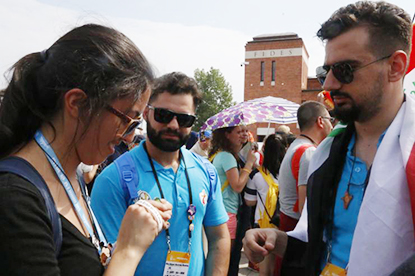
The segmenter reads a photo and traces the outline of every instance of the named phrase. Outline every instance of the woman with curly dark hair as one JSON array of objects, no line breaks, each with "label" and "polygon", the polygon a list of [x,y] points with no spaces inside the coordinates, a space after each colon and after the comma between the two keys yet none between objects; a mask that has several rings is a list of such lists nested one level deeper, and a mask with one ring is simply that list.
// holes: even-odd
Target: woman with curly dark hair
[{"label": "woman with curly dark hair", "polygon": [[244,167],[240,168],[238,165],[238,153],[242,147],[241,132],[242,132],[241,127],[236,126],[213,130],[212,145],[209,158],[217,170],[222,184],[222,194],[225,207],[229,217],[228,225],[233,247],[233,242],[236,236],[237,219],[236,216],[241,200],[240,194],[244,188],[248,180],[250,172],[251,172],[256,160],[254,153],[250,150]]}]

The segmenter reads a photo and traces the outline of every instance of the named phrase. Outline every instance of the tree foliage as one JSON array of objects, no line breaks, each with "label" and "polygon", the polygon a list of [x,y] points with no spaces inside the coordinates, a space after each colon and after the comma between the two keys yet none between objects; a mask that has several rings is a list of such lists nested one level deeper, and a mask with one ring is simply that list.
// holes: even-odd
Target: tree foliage
[{"label": "tree foliage", "polygon": [[193,128],[194,131],[198,131],[205,121],[210,117],[218,113],[224,109],[229,107],[235,104],[232,97],[232,89],[230,85],[226,81],[223,75],[218,69],[210,68],[210,70],[208,71],[196,69],[194,75],[194,77],[198,84],[200,89],[203,93],[203,99],[196,112],[197,119]]}]

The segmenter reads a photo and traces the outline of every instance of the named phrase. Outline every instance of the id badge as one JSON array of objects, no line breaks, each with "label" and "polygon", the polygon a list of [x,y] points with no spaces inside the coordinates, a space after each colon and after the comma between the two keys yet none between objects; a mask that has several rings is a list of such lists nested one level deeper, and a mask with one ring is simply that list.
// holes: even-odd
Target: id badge
[{"label": "id badge", "polygon": [[329,263],[327,263],[327,264],[321,273],[320,276],[345,276],[347,275],[347,271],[344,269],[333,264]]},{"label": "id badge", "polygon": [[186,252],[173,251],[169,251],[167,255],[165,267],[164,269],[163,276],[187,276],[190,262],[190,253]]}]

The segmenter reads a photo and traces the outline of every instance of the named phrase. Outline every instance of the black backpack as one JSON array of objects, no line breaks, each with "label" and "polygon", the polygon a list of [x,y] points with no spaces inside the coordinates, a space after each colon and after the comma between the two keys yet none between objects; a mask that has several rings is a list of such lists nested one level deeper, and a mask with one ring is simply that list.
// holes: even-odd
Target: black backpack
[{"label": "black backpack", "polygon": [[62,231],[60,218],[53,199],[47,186],[45,182],[38,172],[34,169],[32,165],[25,160],[21,158],[17,157],[10,157],[0,160],[0,173],[4,172],[4,173],[8,172],[19,176],[23,178],[37,187],[41,194],[44,199],[51,222],[52,223],[53,235],[55,246],[55,255],[58,256],[59,255],[62,243]]}]

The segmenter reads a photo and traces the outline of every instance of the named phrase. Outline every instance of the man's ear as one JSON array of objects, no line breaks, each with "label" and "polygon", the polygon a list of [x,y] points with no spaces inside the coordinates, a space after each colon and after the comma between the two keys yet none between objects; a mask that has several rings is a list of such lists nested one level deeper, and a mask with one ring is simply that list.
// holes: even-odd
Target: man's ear
[{"label": "man's ear", "polygon": [[77,119],[80,115],[80,108],[83,102],[87,99],[87,95],[86,94],[83,90],[76,88],[67,91],[64,97],[64,110],[65,108],[67,114],[72,117]]},{"label": "man's ear", "polygon": [[392,55],[389,59],[390,68],[388,74],[388,78],[390,82],[392,82],[401,81],[405,75],[407,67],[408,62],[408,58],[407,54],[403,51],[399,50],[392,54]]},{"label": "man's ear", "polygon": [[323,127],[324,129],[323,118],[320,116],[318,117],[316,122],[318,127],[322,129]]},{"label": "man's ear", "polygon": [[149,110],[151,110],[147,107],[149,106],[146,106],[143,113],[143,117],[146,122],[148,122]]}]

